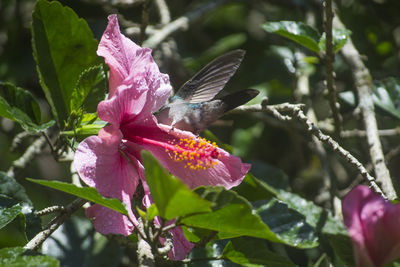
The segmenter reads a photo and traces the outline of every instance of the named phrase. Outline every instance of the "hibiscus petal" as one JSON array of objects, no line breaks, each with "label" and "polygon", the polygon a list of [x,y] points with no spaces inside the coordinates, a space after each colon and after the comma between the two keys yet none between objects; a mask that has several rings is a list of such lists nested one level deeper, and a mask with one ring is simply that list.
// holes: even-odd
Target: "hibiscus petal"
[{"label": "hibiscus petal", "polygon": [[181,227],[176,227],[170,230],[173,236],[173,247],[171,251],[170,251],[168,255],[170,259],[177,260],[181,260],[185,259],[189,252],[193,249],[194,245],[194,244],[188,241],[184,235],[183,231]]},{"label": "hibiscus petal", "polygon": [[[110,99],[100,102],[97,109],[99,118],[110,123],[116,127],[118,127],[122,124],[128,123],[131,121],[135,121],[137,116],[141,113],[146,104],[147,98],[147,91],[142,90],[141,93],[139,93],[131,88],[124,87],[120,87],[117,92],[115,96]],[[143,84],[138,83],[136,89],[140,86],[145,86],[144,82]]]},{"label": "hibiscus petal", "polygon": [[149,146],[147,148],[161,163],[171,173],[179,178],[187,185],[191,188],[194,188],[202,185],[221,186],[225,187],[227,190],[240,184],[251,167],[251,164],[242,163],[240,158],[232,155],[222,149],[218,149],[218,153],[220,154],[220,158],[215,160],[218,164],[210,168],[198,170],[192,170],[189,168],[185,168],[186,162],[177,162],[171,159],[169,155],[164,150],[157,147]]},{"label": "hibiscus petal", "polygon": [[[158,110],[166,101],[170,95],[172,88],[170,84],[168,75],[160,73],[157,65],[152,58],[150,49],[140,47],[120,33],[117,16],[115,15],[108,16],[109,22],[100,42],[97,53],[104,58],[110,69],[109,86],[109,99],[116,95],[118,90],[124,91],[128,90],[129,92],[121,92],[120,100],[116,102],[123,102],[126,104],[118,106],[124,115],[132,112],[133,116],[138,115],[140,111],[143,111],[142,116],[146,117]],[[101,118],[113,124],[117,121],[122,122],[119,118],[116,107],[112,105],[111,110],[108,114],[114,114],[114,116]],[[106,108],[111,106],[107,105],[104,108],[99,110],[99,113],[106,113]]]},{"label": "hibiscus petal", "polygon": [[[102,196],[118,198],[125,204],[130,215],[131,220],[135,220],[131,208],[131,198],[136,189],[138,182],[138,170],[131,164],[135,162],[135,158],[131,156],[129,161],[119,152],[122,135],[119,130],[111,126],[107,126],[100,131],[98,136],[92,136],[87,138],[79,144],[75,154],[74,163],[73,163],[81,178],[88,186],[95,187]],[[129,235],[133,228],[132,223],[123,215],[104,207],[95,205],[88,209],[87,214],[94,219],[94,224],[97,230],[104,234],[111,233]]]},{"label": "hibiscus petal", "polygon": [[352,238],[357,264],[359,266],[383,266],[390,261],[400,257],[400,231],[399,227],[400,219],[400,205],[394,205],[375,193],[366,186],[357,186],[344,198],[342,206],[344,222],[347,227]]},{"label": "hibiscus petal", "polygon": [[240,158],[232,155],[220,148],[215,148],[219,155],[217,159],[211,159],[218,164],[205,169],[193,170],[187,167],[185,161],[179,162],[170,158],[170,154],[166,152],[166,147],[177,140],[182,139],[192,139],[196,141],[201,141],[198,137],[188,131],[184,131],[177,129],[173,129],[169,126],[159,124],[157,125],[153,120],[146,120],[146,125],[128,125],[123,130],[124,138],[135,142],[135,136],[141,136],[145,138],[154,140],[153,144],[151,143],[141,143],[141,146],[152,153],[168,171],[178,177],[191,188],[203,185],[224,186],[227,190],[240,184],[252,165],[243,163]]},{"label": "hibiscus petal", "polygon": [[[186,258],[186,257],[193,248],[194,244],[188,241],[185,236],[181,227],[178,226],[168,231],[172,234],[172,242],[173,246],[171,250],[168,254],[169,258],[173,260],[182,260]],[[146,208],[150,207],[153,202],[147,185],[146,183],[145,190],[145,196],[143,199],[143,203]],[[154,218],[154,223],[159,226],[161,225],[159,216]],[[173,219],[165,224],[165,226],[171,225],[174,221]],[[160,237],[161,244],[164,245],[165,239]]]},{"label": "hibiscus petal", "polygon": [[96,204],[88,208],[87,208],[85,213],[87,217],[91,219],[96,230],[102,234],[106,235],[109,234],[119,234],[127,236],[131,234],[134,227],[132,223],[127,216],[121,214],[103,206]]},{"label": "hibiscus petal", "polygon": [[110,73],[109,82],[110,88],[109,97],[113,96],[117,87],[122,84],[125,78],[129,76],[136,54],[141,48],[123,35],[120,32],[117,15],[113,14],[108,17],[109,23],[101,39],[97,52],[98,55],[104,57],[106,63],[110,68]]}]

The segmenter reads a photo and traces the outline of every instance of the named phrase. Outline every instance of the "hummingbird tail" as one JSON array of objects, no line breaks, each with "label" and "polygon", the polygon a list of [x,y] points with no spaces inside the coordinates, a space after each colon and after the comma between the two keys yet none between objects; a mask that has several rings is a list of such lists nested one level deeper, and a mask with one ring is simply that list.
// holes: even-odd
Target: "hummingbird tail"
[{"label": "hummingbird tail", "polygon": [[259,91],[254,89],[246,89],[225,96],[220,98],[219,100],[221,100],[224,104],[224,112],[226,112],[237,107],[246,103],[255,97],[259,94]]}]

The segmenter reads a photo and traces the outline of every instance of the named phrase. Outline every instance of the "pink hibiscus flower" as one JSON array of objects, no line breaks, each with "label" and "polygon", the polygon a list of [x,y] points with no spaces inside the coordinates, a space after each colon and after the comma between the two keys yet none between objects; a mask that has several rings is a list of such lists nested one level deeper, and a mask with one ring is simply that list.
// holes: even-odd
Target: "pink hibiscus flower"
[{"label": "pink hibiscus flower", "polygon": [[[110,233],[128,235],[132,233],[134,226],[131,222],[137,222],[131,210],[131,199],[141,179],[146,196],[150,194],[144,176],[144,168],[141,161],[140,151],[144,149],[150,151],[161,163],[167,170],[179,178],[191,188],[203,185],[214,185],[223,186],[228,189],[239,184],[250,168],[249,164],[242,163],[240,158],[231,155],[214,144],[189,132],[171,128],[170,126],[158,124],[153,114],[166,102],[171,92],[171,88],[168,75],[160,73],[158,67],[152,58],[150,49],[140,47],[120,33],[118,22],[116,15],[109,15],[109,23],[100,42],[97,53],[104,58],[110,69],[108,99],[99,103],[97,111],[99,118],[110,123],[95,136],[88,137],[80,143],[75,153],[74,164],[81,178],[88,186],[95,187],[103,196],[118,198],[125,204],[130,213],[129,218],[100,205],[93,205],[86,210],[87,216],[93,219],[96,230],[104,234]],[[170,255],[179,255],[175,259],[183,258],[193,245],[175,243],[184,239],[182,230],[178,229],[179,234],[174,238],[174,247],[187,248],[185,253],[173,251]],[[144,200],[145,207],[150,203]]]},{"label": "pink hibiscus flower", "polygon": [[400,204],[395,205],[379,196],[366,186],[360,185],[351,190],[342,201],[342,206],[344,222],[352,239],[357,265],[361,267],[382,267],[391,261],[400,257]]}]

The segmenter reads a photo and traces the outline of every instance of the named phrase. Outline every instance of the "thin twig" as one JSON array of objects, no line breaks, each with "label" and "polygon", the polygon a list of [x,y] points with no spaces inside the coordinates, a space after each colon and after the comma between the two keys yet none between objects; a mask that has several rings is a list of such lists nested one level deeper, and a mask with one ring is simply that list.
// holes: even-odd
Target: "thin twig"
[{"label": "thin twig", "polygon": [[165,238],[165,240],[163,246],[157,249],[157,253],[162,256],[166,255],[170,252],[173,247],[173,239],[172,234],[168,234],[170,235]]},{"label": "thin twig", "polygon": [[[337,196],[342,197],[346,195],[353,187],[362,182],[363,177],[360,175],[358,175],[352,182],[351,184],[344,189],[339,192]],[[392,149],[387,153],[385,154],[385,158],[387,162],[389,162],[393,159],[392,158],[400,154],[400,145]],[[367,170],[369,172],[373,170],[373,166],[371,163],[367,163],[365,167]]]},{"label": "thin twig", "polygon": [[314,135],[321,141],[329,145],[333,151],[335,151],[344,158],[351,164],[356,167],[362,176],[367,179],[370,185],[376,192],[380,194],[385,198],[387,198],[386,196],[379,187],[376,183],[374,177],[372,177],[361,163],[348,151],[343,148],[334,140],[329,136],[324,134],[311,122],[308,119],[300,108],[294,106],[293,110],[293,114],[306,126],[308,131]]},{"label": "thin twig", "polygon": [[38,135],[37,133],[33,133],[28,131],[24,131],[19,133],[13,138],[12,143],[10,147],[10,151],[15,151],[19,146],[25,138],[32,136],[36,136]]},{"label": "thin twig", "polygon": [[[350,130],[342,131],[340,135],[342,138],[357,137],[365,137],[367,136],[367,132],[363,130],[353,129],[354,130]],[[379,137],[380,136],[391,136],[400,135],[400,127],[395,127],[397,128],[389,129],[384,129],[378,130]]]},{"label": "thin twig", "polygon": [[151,0],[148,0],[144,2],[142,10],[142,20],[140,26],[140,32],[139,41],[139,45],[143,45],[142,44],[145,39],[146,35],[146,27],[148,26],[149,20],[150,4]]},{"label": "thin twig", "polygon": [[218,0],[216,1],[212,1],[208,2],[202,6],[193,11],[189,12],[187,15],[180,17],[164,26],[164,27],[154,33],[151,37],[144,41],[143,46],[148,47],[152,49],[156,47],[164,40],[169,36],[175,32],[179,30],[185,30],[189,28],[189,24],[201,17],[211,10],[212,10],[223,4],[226,0]]},{"label": "thin twig", "polygon": [[177,227],[176,223],[173,223],[168,225],[164,227],[163,227],[161,232],[166,232]]},{"label": "thin twig", "polygon": [[28,249],[33,250],[38,249],[43,242],[62,224],[76,211],[85,203],[88,201],[83,199],[78,198],[68,205],[62,213],[56,217],[46,226],[44,230],[39,233],[24,246],[25,249]]},{"label": "thin twig", "polygon": [[46,143],[46,141],[45,137],[41,136],[32,143],[26,150],[22,156],[13,162],[11,166],[8,170],[7,172],[7,176],[14,177],[15,177],[15,171],[18,169],[22,169],[26,167],[33,159],[37,154],[41,153]]},{"label": "thin twig", "polygon": [[169,9],[165,1],[166,0],[155,0],[155,3],[159,12],[160,16],[160,20],[161,24],[165,25],[169,23],[171,20]]},{"label": "thin twig", "polygon": [[48,207],[43,209],[39,211],[36,211],[35,214],[37,216],[41,216],[49,214],[55,212],[59,212],[59,211],[63,212],[65,211],[65,207],[63,206],[50,206],[52,207]]},{"label": "thin twig", "polygon": [[[350,37],[341,51],[344,58],[351,67],[356,89],[358,93],[359,102],[358,107],[360,108],[363,118],[364,126],[367,133],[367,141],[369,148],[369,152],[377,180],[382,185],[382,189],[389,199],[394,199],[397,197],[389,171],[385,163],[385,161],[381,143],[379,137],[378,128],[374,110],[374,106],[371,92],[373,85],[371,74],[361,59],[360,55],[352,42]],[[338,28],[344,29],[345,27],[337,17],[334,21],[335,26]]]},{"label": "thin twig", "polygon": [[[332,150],[336,152],[340,155],[347,160],[347,162],[354,166],[364,178],[368,181],[370,185],[376,192],[380,194],[385,198],[387,198],[386,196],[379,187],[376,183],[374,177],[371,176],[365,168],[350,152],[346,150],[342,147],[334,140],[329,136],[322,133],[307,117],[302,110],[303,104],[295,104],[283,103],[281,104],[264,106],[260,104],[256,105],[242,106],[234,109],[230,113],[257,112],[268,112],[279,120],[284,121],[293,120],[293,117],[286,115],[280,114],[280,112],[290,112],[300,121],[306,126],[307,131],[314,135],[321,141],[329,145]],[[275,114],[279,113],[279,116]]]},{"label": "thin twig", "polygon": [[339,110],[336,94],[336,87],[334,81],[334,72],[333,68],[334,56],[333,45],[332,26],[333,16],[332,4],[332,0],[325,0],[325,8],[324,6],[325,14],[325,29],[326,39],[325,62],[326,80],[326,84],[328,91],[328,97],[331,110],[334,121],[336,137],[340,135],[341,129],[341,123],[342,119]]}]

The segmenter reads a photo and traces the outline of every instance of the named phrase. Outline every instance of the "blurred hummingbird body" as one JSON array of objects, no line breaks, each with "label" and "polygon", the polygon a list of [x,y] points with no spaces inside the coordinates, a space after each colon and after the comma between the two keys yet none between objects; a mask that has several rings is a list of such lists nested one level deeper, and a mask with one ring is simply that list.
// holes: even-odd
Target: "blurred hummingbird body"
[{"label": "blurred hummingbird body", "polygon": [[156,115],[158,122],[164,124],[183,130],[190,131],[197,134],[205,129],[214,122],[226,112],[249,101],[260,93],[256,90],[248,89],[237,92],[218,99],[214,99],[215,95],[221,91],[240,65],[245,52],[242,50],[234,50],[219,57],[208,64],[193,77],[182,86],[170,100],[168,104],[161,108]]}]

